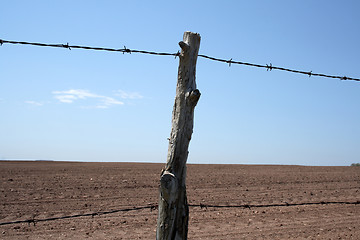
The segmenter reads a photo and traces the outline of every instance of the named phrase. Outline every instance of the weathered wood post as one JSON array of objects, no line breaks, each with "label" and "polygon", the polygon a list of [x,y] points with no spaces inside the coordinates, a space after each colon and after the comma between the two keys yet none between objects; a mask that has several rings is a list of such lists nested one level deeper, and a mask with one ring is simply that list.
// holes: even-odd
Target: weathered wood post
[{"label": "weathered wood post", "polygon": [[172,128],[169,143],[166,167],[162,171],[160,181],[160,190],[156,240],[180,240],[187,239],[188,227],[188,220],[189,212],[186,193],[186,165],[188,154],[188,147],[192,135],[193,129],[194,109],[200,97],[200,93],[196,86],[195,78],[196,70],[196,65],[200,43],[200,34],[189,32],[184,32],[183,41],[179,42],[181,49],[179,67],[175,101],[172,116]]}]

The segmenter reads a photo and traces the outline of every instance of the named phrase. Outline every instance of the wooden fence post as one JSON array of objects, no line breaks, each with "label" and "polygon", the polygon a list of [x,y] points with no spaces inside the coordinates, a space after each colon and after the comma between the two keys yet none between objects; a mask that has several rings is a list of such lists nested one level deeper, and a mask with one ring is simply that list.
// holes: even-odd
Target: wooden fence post
[{"label": "wooden fence post", "polygon": [[196,70],[196,65],[200,43],[200,34],[189,32],[184,32],[183,41],[179,42],[181,49],[177,84],[175,101],[172,114],[172,128],[169,143],[166,167],[162,171],[160,179],[160,190],[156,240],[182,240],[187,239],[188,227],[188,220],[189,212],[186,193],[186,165],[188,154],[188,148],[193,130],[194,109],[200,97],[200,93],[196,86],[195,78]]}]

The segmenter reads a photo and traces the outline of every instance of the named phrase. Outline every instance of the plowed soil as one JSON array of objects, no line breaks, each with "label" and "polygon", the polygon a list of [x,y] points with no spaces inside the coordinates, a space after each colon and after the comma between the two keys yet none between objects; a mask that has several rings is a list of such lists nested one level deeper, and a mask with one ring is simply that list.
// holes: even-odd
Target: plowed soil
[{"label": "plowed soil", "polygon": [[[298,166],[222,165],[188,165],[187,182],[188,199],[190,206],[189,239],[360,239],[360,167],[320,167]],[[157,209],[153,207],[158,203],[158,184],[163,164],[131,163],[90,163],[68,162],[20,162],[0,161],[0,239],[155,239]],[[20,220],[30,220],[27,222],[13,223]],[[74,216],[69,218],[61,217]]]}]

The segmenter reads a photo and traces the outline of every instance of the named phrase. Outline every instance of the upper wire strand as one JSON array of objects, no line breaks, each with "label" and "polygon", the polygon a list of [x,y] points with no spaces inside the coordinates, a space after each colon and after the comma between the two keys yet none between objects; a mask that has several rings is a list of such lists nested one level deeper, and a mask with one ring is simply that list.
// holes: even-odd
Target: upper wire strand
[{"label": "upper wire strand", "polygon": [[[83,46],[64,44],[50,44],[29,42],[19,41],[12,41],[0,39],[0,43],[1,47],[4,43],[12,44],[31,45],[35,46],[52,47],[62,48],[66,48],[70,50],[75,48],[80,49],[91,50],[106,51],[128,53],[137,53],[154,55],[167,56],[174,56],[175,58],[180,55],[179,51],[176,53],[170,53],[149,51],[129,49],[125,47],[125,45],[123,49],[119,49],[96,47]],[[339,76],[316,73],[297,70],[282,67],[278,67],[274,66],[270,63],[270,64],[263,65],[232,60],[232,58],[229,60],[218,58],[213,57],[206,55],[200,54],[197,56],[214,61],[226,63],[230,66],[233,64],[243,65],[248,66],[260,68],[264,68],[268,71],[277,70],[284,71],[306,75],[310,77],[313,76],[345,80],[360,81],[360,78],[354,78],[346,76]]]}]

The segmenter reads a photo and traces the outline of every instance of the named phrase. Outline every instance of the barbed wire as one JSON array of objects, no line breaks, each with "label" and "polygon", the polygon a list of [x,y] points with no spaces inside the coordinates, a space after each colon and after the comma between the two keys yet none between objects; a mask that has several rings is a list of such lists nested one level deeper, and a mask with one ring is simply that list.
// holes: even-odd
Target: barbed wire
[{"label": "barbed wire", "polygon": [[212,57],[200,54],[197,56],[201,57],[216,61],[227,63],[231,66],[231,64],[236,64],[249,66],[268,69],[267,70],[267,71],[278,70],[302,74],[310,76],[308,77],[315,76],[329,78],[344,80],[347,80],[360,81],[360,79],[359,78],[355,78],[344,76],[340,76],[330,75],[318,73],[313,73],[312,71],[306,72],[308,71],[303,71],[280,67],[273,66],[272,63],[264,65],[250,63],[238,61],[233,61],[232,59],[228,60],[217,58]]},{"label": "barbed wire", "polygon": [[121,209],[106,211],[94,212],[92,213],[80,214],[65,216],[48,218],[44,219],[37,219],[34,217],[30,219],[14,221],[0,223],[0,226],[5,225],[15,224],[24,223],[29,223],[27,224],[33,223],[34,225],[38,222],[51,221],[64,219],[68,219],[82,217],[91,217],[116,213],[120,212],[139,211],[139,210],[150,209],[151,211],[157,208],[159,206],[150,204],[148,206],[144,206],[129,208]]},{"label": "barbed wire", "polygon": [[[202,204],[204,203],[196,204],[188,204],[189,207],[200,207],[201,209],[206,208],[204,209],[211,208],[243,208],[247,209],[256,208],[284,207],[295,206],[320,205],[340,204],[355,205],[360,204],[360,201],[347,202],[347,201],[322,201],[318,202],[293,203],[284,202],[286,203],[270,204],[256,204],[258,205],[251,204],[229,205],[224,205]],[[158,204],[149,204],[146,206],[142,206],[130,208],[121,209],[106,211],[95,212],[91,213],[71,215],[67,216],[55,217],[43,219],[37,219],[34,217],[30,219],[13,221],[5,222],[0,223],[0,226],[7,225],[25,223],[32,224],[36,225],[36,223],[41,222],[68,219],[83,217],[93,217],[103,215],[111,214],[121,212],[137,211],[146,209],[150,209],[150,211],[154,210],[158,208]]]},{"label": "barbed wire", "polygon": [[69,43],[63,44],[52,44],[38,43],[32,42],[16,41],[12,41],[4,40],[0,39],[0,45],[2,45],[5,43],[14,44],[27,45],[40,46],[44,47],[65,48],[70,50],[73,49],[80,49],[91,50],[106,51],[126,53],[139,53],[155,55],[173,56],[177,56],[181,53],[176,54],[166,53],[147,51],[139,50],[129,49],[124,46],[124,48],[120,49],[109,48],[97,47],[82,46],[76,45],[69,45]]},{"label": "barbed wire", "polygon": [[[118,49],[112,48],[94,47],[74,45],[69,45],[69,43],[63,44],[50,44],[30,42],[20,41],[12,41],[0,39],[0,43],[1,47],[4,43],[13,44],[30,45],[37,46],[50,47],[72,49],[81,49],[90,50],[105,51],[127,53],[136,53],[156,55],[167,56],[172,56],[176,57],[180,56],[180,52],[174,53],[159,52],[129,49],[124,46],[124,48]],[[315,76],[328,78],[344,80],[360,81],[360,79],[351,77],[343,76],[330,75],[318,73],[297,70],[281,67],[273,66],[272,63],[264,65],[257,64],[232,60],[232,58],[228,60],[209,56],[201,54],[197,56],[214,61],[226,63],[230,66],[233,64],[243,65],[260,68],[265,68],[267,71],[278,70],[307,75],[308,77]]]},{"label": "barbed wire", "polygon": [[189,204],[189,207],[211,208],[249,208],[247,209],[256,208],[261,208],[278,207],[299,206],[316,205],[320,205],[341,204],[351,204],[356,205],[360,204],[360,201],[348,201],[350,202],[344,201],[321,201],[319,202],[313,202],[293,203],[288,203],[288,202],[273,204],[251,204],[231,205],[220,205],[202,204],[204,203],[196,204]]}]

